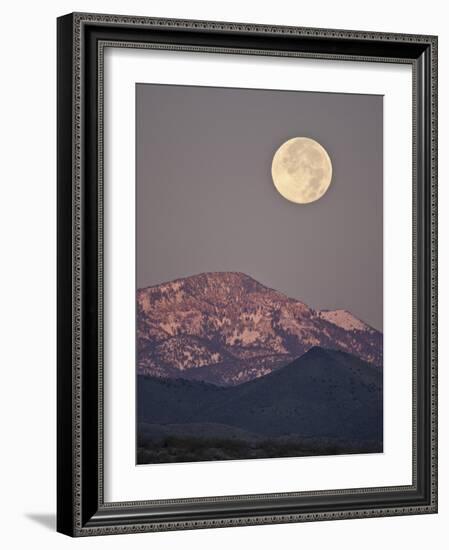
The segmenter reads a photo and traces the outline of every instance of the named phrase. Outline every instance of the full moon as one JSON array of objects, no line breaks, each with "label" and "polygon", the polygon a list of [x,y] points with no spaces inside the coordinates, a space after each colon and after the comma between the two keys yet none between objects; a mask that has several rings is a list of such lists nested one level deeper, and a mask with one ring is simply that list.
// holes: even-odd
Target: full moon
[{"label": "full moon", "polygon": [[277,149],[272,162],[272,178],[277,191],[286,199],[297,204],[307,204],[318,200],[326,193],[330,185],[332,177],[332,165],[329,155],[322,145],[313,139],[305,137],[295,137],[285,142]]}]

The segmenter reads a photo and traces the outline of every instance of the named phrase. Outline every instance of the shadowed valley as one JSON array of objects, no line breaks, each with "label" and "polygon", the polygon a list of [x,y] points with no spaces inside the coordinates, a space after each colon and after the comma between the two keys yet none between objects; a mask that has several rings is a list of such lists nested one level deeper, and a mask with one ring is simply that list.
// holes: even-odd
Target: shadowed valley
[{"label": "shadowed valley", "polygon": [[138,383],[138,463],[146,463],[281,457],[382,451],[382,370],[346,353],[314,347],[294,362],[268,375],[237,386],[221,387],[196,381],[139,376]]}]

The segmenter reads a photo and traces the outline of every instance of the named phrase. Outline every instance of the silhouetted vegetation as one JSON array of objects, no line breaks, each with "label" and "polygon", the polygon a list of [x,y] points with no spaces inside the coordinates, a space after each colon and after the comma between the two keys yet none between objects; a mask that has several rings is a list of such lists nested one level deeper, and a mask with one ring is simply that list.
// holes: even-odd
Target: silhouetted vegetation
[{"label": "silhouetted vegetation", "polygon": [[137,463],[142,464],[207,461],[212,460],[226,460],[293,457],[361,453],[381,452],[381,448],[372,444],[368,444],[364,447],[355,447],[347,444],[311,443],[300,441],[281,441],[274,439],[266,439],[258,441],[249,441],[234,439],[210,438],[169,436],[162,439],[147,439],[139,441],[137,452]]}]

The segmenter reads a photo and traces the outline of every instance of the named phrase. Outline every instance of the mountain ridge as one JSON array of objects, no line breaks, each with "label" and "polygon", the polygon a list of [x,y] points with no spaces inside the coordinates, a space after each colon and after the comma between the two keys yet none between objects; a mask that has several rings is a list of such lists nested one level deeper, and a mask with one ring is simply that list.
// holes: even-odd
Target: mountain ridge
[{"label": "mountain ridge", "polygon": [[377,366],[382,366],[382,334],[345,310],[314,310],[304,303],[263,285],[248,275],[240,272],[212,272],[199,274],[137,290],[137,373],[154,376],[203,380],[220,385],[235,385],[263,376],[284,366],[305,353],[314,346],[345,351]]},{"label": "mountain ridge", "polygon": [[377,441],[381,447],[382,435],[382,395],[383,381],[382,370],[344,352],[314,347],[301,357],[289,364],[260,378],[236,386],[222,387],[202,382],[179,379],[162,379],[157,377],[141,376],[138,385],[138,422],[156,426],[163,426],[184,424],[190,426],[190,430],[208,423],[222,426],[263,437],[288,437],[292,436],[329,438],[342,441]]}]

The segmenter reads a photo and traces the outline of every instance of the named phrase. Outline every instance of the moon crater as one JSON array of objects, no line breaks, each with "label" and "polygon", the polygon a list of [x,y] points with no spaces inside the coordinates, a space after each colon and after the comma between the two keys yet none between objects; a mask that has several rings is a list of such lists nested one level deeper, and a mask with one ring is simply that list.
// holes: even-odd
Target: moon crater
[{"label": "moon crater", "polygon": [[285,142],[277,149],[272,162],[272,174],[273,182],[278,192],[289,201],[300,204],[305,204],[313,202],[319,199],[328,191],[332,178],[332,165],[329,155],[322,145],[313,139],[305,137],[295,137]]}]

